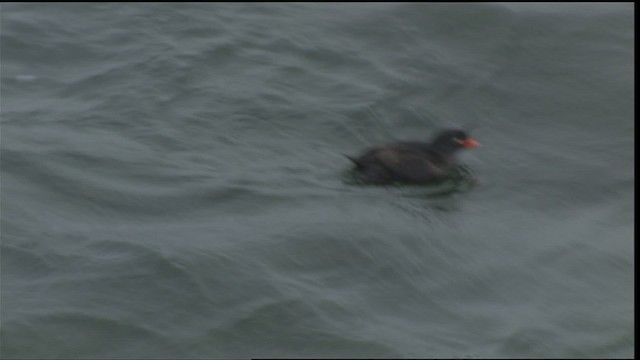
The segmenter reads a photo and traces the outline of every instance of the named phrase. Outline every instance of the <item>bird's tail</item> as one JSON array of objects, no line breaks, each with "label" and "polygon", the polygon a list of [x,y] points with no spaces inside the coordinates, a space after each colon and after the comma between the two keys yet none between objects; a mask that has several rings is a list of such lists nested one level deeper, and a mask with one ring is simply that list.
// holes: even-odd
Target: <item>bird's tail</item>
[{"label": "bird's tail", "polygon": [[342,155],[346,157],[346,158],[353,162],[356,167],[359,168],[361,167],[361,164],[358,159],[355,158],[351,156],[344,154]]}]

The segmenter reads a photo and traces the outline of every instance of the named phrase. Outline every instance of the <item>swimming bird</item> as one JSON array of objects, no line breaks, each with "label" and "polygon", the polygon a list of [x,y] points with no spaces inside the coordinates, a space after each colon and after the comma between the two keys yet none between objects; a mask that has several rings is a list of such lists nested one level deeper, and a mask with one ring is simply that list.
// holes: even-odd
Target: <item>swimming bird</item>
[{"label": "swimming bird", "polygon": [[479,142],[468,136],[465,131],[456,129],[449,129],[439,132],[430,142],[412,141],[398,141],[372,147],[358,157],[347,156],[355,165],[354,170],[364,182],[377,185],[396,183],[419,184],[426,184],[445,179],[450,176],[457,166],[457,162],[455,156],[458,150],[474,148],[480,145]]}]

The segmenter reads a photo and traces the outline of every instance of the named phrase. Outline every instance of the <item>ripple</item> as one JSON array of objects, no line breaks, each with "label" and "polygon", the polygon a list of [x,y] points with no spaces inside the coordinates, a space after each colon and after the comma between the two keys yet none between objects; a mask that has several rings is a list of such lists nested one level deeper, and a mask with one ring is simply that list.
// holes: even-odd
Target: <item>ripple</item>
[{"label": "ripple", "polygon": [[[477,183],[470,168],[463,166],[459,166],[453,175],[447,179],[433,184],[421,185],[392,184],[384,188],[399,189],[404,196],[411,197],[422,197],[426,198],[448,196],[458,193],[470,191]],[[359,174],[352,170],[345,170],[342,174],[342,178],[345,184],[360,186],[374,186],[367,183]]]}]

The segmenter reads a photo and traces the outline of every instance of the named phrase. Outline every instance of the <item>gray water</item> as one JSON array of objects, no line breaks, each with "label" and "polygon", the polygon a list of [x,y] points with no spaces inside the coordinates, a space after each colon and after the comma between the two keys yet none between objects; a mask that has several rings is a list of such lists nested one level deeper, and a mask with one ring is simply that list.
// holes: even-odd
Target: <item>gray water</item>
[{"label": "gray water", "polygon": [[[634,356],[634,9],[631,3],[572,4],[232,3],[152,3],[14,4],[1,5],[1,354],[2,358],[205,358],[274,357],[605,358]],[[470,125],[481,147],[460,154],[470,180],[444,188],[429,186],[359,186],[346,181],[347,158],[374,144],[401,139],[428,140],[438,129]]]}]

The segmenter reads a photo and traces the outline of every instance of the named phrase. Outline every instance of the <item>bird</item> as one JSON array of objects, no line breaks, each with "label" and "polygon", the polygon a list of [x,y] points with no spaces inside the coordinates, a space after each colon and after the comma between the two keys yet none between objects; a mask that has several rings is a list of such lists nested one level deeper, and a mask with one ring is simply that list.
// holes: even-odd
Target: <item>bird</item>
[{"label": "bird", "polygon": [[456,153],[460,150],[478,147],[480,143],[468,135],[464,130],[456,129],[447,129],[439,131],[430,142],[418,141],[399,141],[383,144],[367,149],[362,155],[355,157],[346,155],[354,164],[353,170],[357,177],[369,184],[380,185],[397,183],[412,184],[425,184],[434,183],[445,179],[452,175],[457,166]]}]

